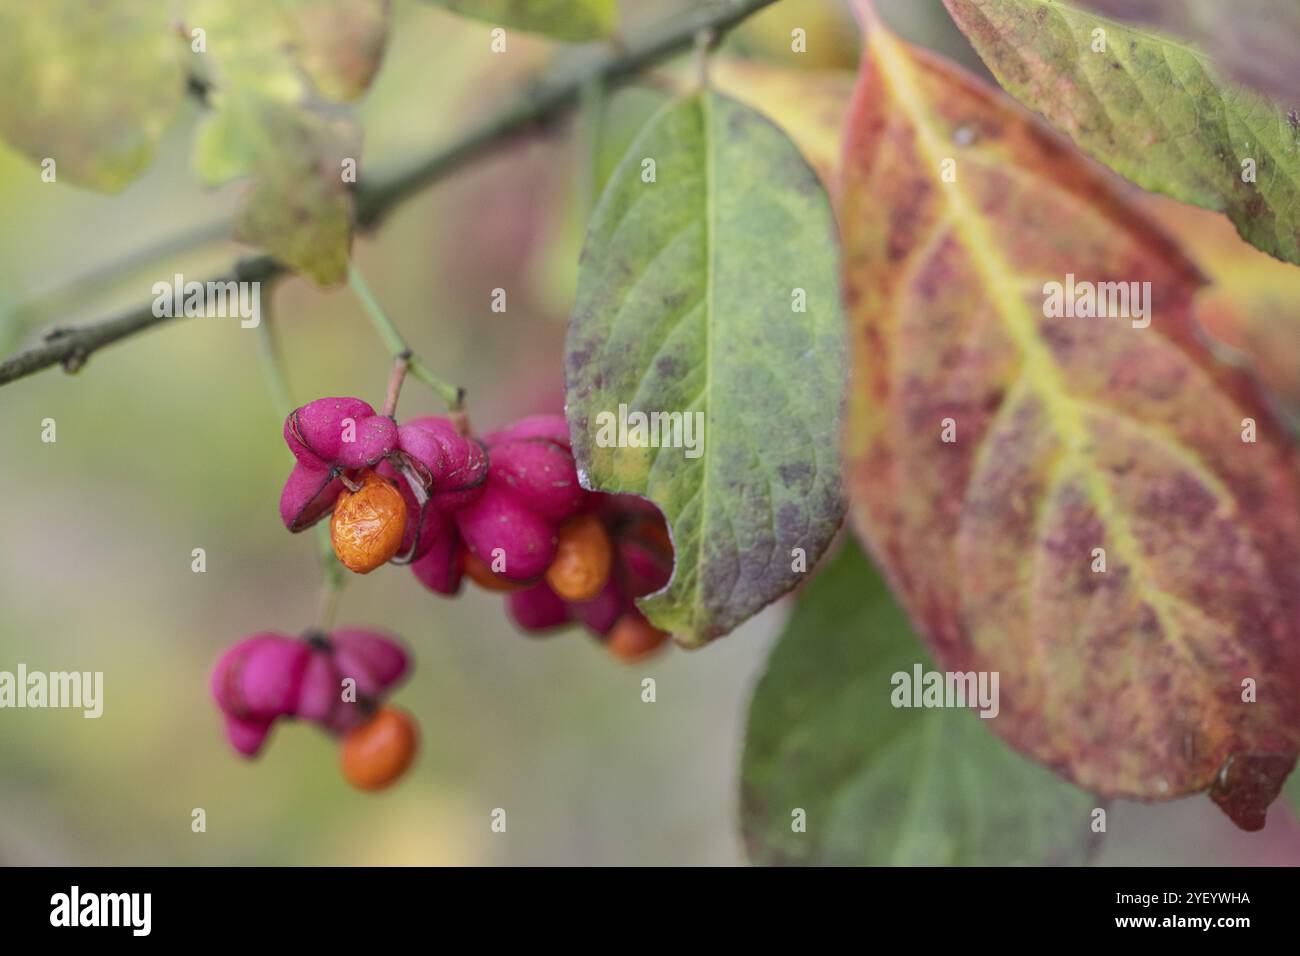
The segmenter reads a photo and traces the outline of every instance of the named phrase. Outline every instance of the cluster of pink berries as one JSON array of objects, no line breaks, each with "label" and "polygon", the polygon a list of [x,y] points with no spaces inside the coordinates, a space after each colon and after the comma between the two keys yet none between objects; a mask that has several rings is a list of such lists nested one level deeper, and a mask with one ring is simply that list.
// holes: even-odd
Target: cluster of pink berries
[{"label": "cluster of pink berries", "polygon": [[303,639],[274,633],[256,634],[238,642],[220,658],[211,676],[211,690],[225,717],[227,737],[235,749],[249,758],[259,753],[277,719],[295,718],[313,722],[330,734],[343,737],[342,764],[345,777],[361,789],[378,789],[398,778],[409,764],[415,749],[415,726],[403,712],[382,706],[383,699],[406,674],[409,660],[402,646],[384,635],[361,630],[339,630],[330,635],[309,632]]},{"label": "cluster of pink berries", "polygon": [[[322,398],[294,411],[284,423],[284,438],[296,460],[281,497],[280,514],[289,531],[300,532],[330,515],[330,539],[341,565],[365,575],[386,563],[408,564],[424,586],[445,596],[458,593],[466,576],[488,590],[504,592],[510,617],[525,631],[544,634],[573,623],[582,624],[618,658],[634,661],[660,648],[670,636],[647,622],[634,600],[664,588],[672,573],[673,551],[666,524],[657,509],[642,498],[585,491],[578,479],[564,418],[550,415],[533,416],[477,440],[464,422],[430,415],[400,424],[356,398]],[[272,634],[250,637],[225,654],[213,677],[213,691],[226,716],[230,741],[242,754],[255,755],[277,717],[302,717],[344,737],[344,773],[360,787],[383,786],[402,773],[414,749],[415,733],[408,717],[381,705],[383,695],[406,672],[406,654],[390,640],[364,632],[342,630],[330,636],[309,635],[304,642]],[[340,686],[351,676],[358,697],[350,703],[340,696]]]}]

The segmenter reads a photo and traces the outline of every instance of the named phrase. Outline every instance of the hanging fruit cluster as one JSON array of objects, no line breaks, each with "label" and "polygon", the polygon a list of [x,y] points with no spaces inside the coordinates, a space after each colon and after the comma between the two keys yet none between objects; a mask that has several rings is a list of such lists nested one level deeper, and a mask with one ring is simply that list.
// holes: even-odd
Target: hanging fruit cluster
[{"label": "hanging fruit cluster", "polygon": [[[284,422],[284,439],[296,459],[279,501],[282,520],[289,531],[300,532],[329,516],[330,541],[339,563],[364,575],[387,563],[408,564],[423,586],[442,595],[457,595],[466,576],[484,589],[504,593],[509,616],[526,633],[550,633],[580,623],[618,659],[637,660],[664,646],[670,636],[648,622],[635,600],[665,587],[673,570],[673,547],[662,514],[644,498],[585,491],[579,482],[564,418],[552,415],[533,415],[480,439],[471,436],[463,417],[417,417],[400,425],[359,398],[321,398],[293,411]],[[328,634],[312,630],[302,640],[271,633],[246,638],[225,654],[213,674],[212,686],[234,748],[248,757],[258,753],[277,718],[302,718],[341,738],[344,777],[362,789],[378,789],[396,780],[411,762],[417,741],[413,722],[403,712],[383,705],[383,698],[408,670],[407,653],[391,639],[365,631],[343,630]]]},{"label": "hanging fruit cluster", "polygon": [[396,780],[410,763],[416,747],[414,723],[402,711],[382,705],[384,698],[408,671],[408,655],[402,646],[385,635],[353,628],[332,633],[309,632],[302,639],[275,633],[260,633],[241,640],[220,657],[211,677],[211,690],[224,715],[227,738],[239,753],[252,758],[261,750],[275,722],[283,717],[310,721],[332,735],[342,737],[342,766],[345,777],[361,789],[379,789]]}]

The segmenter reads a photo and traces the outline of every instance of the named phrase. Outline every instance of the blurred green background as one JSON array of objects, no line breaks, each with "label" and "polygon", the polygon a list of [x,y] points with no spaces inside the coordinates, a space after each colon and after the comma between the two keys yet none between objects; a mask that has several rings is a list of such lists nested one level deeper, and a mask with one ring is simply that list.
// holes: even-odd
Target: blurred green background
[{"label": "blurred green background", "polygon": [[[744,861],[735,826],[737,776],[748,696],[785,613],[778,605],[707,649],[622,666],[579,632],[537,641],[513,632],[497,597],[469,587],[456,601],[432,596],[401,567],[349,579],[338,621],[399,634],[414,652],[414,676],[394,698],[419,719],[423,747],[413,771],[392,791],[369,797],[349,789],[336,770],[336,744],[308,726],[280,726],[261,758],[248,763],[228,748],[206,686],[210,667],[224,646],[256,630],[300,631],[313,620],[320,585],[314,538],[285,533],[276,506],[291,461],[259,362],[259,334],[228,318],[179,320],[97,354],[76,377],[52,371],[0,388],[0,669],[104,671],[104,717],[89,721],[74,711],[0,710],[0,864],[732,864]],[[563,335],[589,196],[663,94],[643,88],[621,91],[608,102],[591,182],[580,125],[540,131],[420,194],[355,246],[356,260],[400,327],[428,364],[469,389],[471,415],[480,431],[536,410],[560,409]],[[179,271],[196,280],[227,266],[236,248],[221,242],[187,250],[171,239],[222,223],[240,187],[202,192],[187,169],[197,106],[188,104],[148,174],[115,198],[40,182],[39,169],[0,146],[0,352],[9,353],[52,324],[90,320],[151,298],[150,285]],[[387,60],[358,112],[365,128],[364,173],[404,164],[490,111],[558,53],[544,42],[514,37],[508,58],[487,53],[487,29],[420,3],[398,0]],[[295,401],[342,393],[380,403],[390,361],[351,294],[293,279],[262,300],[279,334]],[[1102,855],[1110,863],[1293,862],[1300,860],[1300,829],[1279,805],[1264,836],[1240,835],[1204,798],[1156,808],[1117,806],[1110,825],[1127,833]],[[831,0],[785,0],[732,36],[731,50],[811,68],[853,68],[856,43],[843,6]],[[903,34],[975,64],[937,2],[899,0],[884,10]],[[411,382],[402,398],[401,416],[442,411],[432,393]],[[627,32],[684,4],[625,4]],[[790,27],[808,29],[809,54],[789,53]],[[91,281],[105,267],[142,260],[111,283]],[[489,311],[490,289],[508,288],[508,313]],[[657,678],[658,703],[641,703],[640,679]],[[508,811],[506,834],[488,828],[495,807]],[[206,548],[207,573],[191,571],[191,550]],[[190,832],[194,807],[206,810],[207,832]],[[40,441],[44,418],[57,421],[57,443]]]}]

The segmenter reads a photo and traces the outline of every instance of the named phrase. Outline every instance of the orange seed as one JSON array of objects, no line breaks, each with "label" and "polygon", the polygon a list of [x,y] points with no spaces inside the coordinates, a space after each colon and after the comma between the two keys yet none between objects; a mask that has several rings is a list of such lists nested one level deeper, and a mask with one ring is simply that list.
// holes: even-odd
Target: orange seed
[{"label": "orange seed", "polygon": [[341,563],[350,570],[364,575],[388,562],[400,550],[408,511],[401,494],[392,483],[370,470],[362,475],[359,489],[354,492],[345,490],[338,498],[330,523],[330,534],[335,553]]},{"label": "orange seed", "polygon": [[594,515],[583,513],[564,523],[559,530],[556,555],[546,572],[545,579],[555,593],[565,600],[578,602],[592,600],[604,589],[612,566],[612,545],[602,522]]},{"label": "orange seed", "polygon": [[375,713],[369,720],[344,734],[341,750],[341,770],[348,782],[359,789],[372,791],[385,788],[400,778],[412,762],[417,746],[417,733],[413,721],[401,709],[385,707]]},{"label": "orange seed", "polygon": [[666,642],[670,636],[668,632],[655,628],[642,614],[629,612],[622,615],[608,635],[606,646],[612,654],[622,660],[629,662],[639,660],[651,654]]}]

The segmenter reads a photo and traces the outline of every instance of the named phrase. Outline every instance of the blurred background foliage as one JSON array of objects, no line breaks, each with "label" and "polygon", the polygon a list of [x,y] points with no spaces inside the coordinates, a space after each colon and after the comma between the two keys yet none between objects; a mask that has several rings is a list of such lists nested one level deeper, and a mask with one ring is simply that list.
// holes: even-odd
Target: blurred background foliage
[{"label": "blurred background foliage", "polygon": [[[252,764],[229,751],[207,689],[208,671],[223,646],[255,630],[301,631],[314,617],[319,581],[314,539],[286,534],[277,516],[278,494],[291,462],[259,363],[259,336],[233,319],[189,319],[100,352],[73,378],[52,370],[0,389],[0,483],[7,491],[0,528],[0,669],[104,671],[106,705],[99,721],[71,711],[0,710],[0,863],[9,864],[625,864],[731,864],[745,861],[736,828],[737,781],[747,700],[788,608],[773,607],[727,638],[691,655],[675,649],[647,664],[620,666],[577,631],[538,641],[514,633],[496,597],[470,587],[458,601],[434,597],[400,567],[349,580],[338,622],[380,627],[404,638],[415,655],[414,677],[394,698],[420,720],[423,747],[414,770],[392,791],[373,797],[353,792],[337,774],[335,744],[311,728],[284,725]],[[562,402],[562,341],[589,202],[641,124],[667,95],[654,76],[607,99],[595,148],[576,120],[531,135],[418,195],[355,245],[354,256],[413,346],[435,368],[469,388],[471,414],[480,430]],[[9,353],[50,325],[90,320],[151,298],[150,285],[177,272],[199,279],[228,266],[236,247],[218,240],[193,249],[176,236],[223,236],[240,184],[204,191],[189,172],[193,134],[202,112],[191,100],[170,129],[149,172],[116,197],[41,182],[38,167],[0,146],[0,352]],[[552,58],[583,53],[514,34],[508,57],[488,53],[488,27],[411,0],[396,0],[390,45],[376,82],[356,110],[364,130],[363,175],[406,164],[509,98]],[[350,293],[291,279],[262,301],[280,339],[295,400],[342,393],[379,403],[390,362]],[[1118,804],[1100,863],[1294,863],[1300,860],[1300,828],[1279,803],[1263,836],[1241,834],[1204,799],[1157,807]],[[783,0],[728,37],[729,51],[799,69],[854,69],[857,35],[843,5],[827,0]],[[979,68],[936,0],[893,0],[881,8],[902,35]],[[689,3],[625,3],[622,24],[628,35]],[[402,416],[441,411],[434,397],[413,382],[402,399]],[[508,833],[492,834],[488,825],[493,807],[508,811]],[[808,54],[790,53],[790,29],[807,29]],[[641,677],[657,678],[658,703],[640,702]],[[508,288],[508,312],[490,312],[490,289]],[[207,549],[207,573],[191,572],[192,548]],[[190,832],[194,807],[207,811],[207,833]],[[44,418],[57,421],[57,443],[40,442]]]}]

